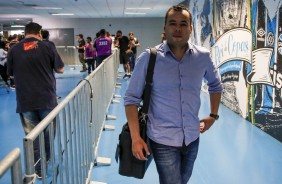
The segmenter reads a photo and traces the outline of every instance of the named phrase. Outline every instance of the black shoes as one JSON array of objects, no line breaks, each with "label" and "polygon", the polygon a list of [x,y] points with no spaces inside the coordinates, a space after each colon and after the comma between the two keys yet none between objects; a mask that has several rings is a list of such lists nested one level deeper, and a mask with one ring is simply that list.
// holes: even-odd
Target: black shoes
[{"label": "black shoes", "polygon": [[126,73],[123,78],[123,79],[128,78],[132,77],[131,76],[131,73]]},{"label": "black shoes", "polygon": [[41,171],[39,171],[35,173],[37,178],[40,179],[42,179],[42,175]]}]

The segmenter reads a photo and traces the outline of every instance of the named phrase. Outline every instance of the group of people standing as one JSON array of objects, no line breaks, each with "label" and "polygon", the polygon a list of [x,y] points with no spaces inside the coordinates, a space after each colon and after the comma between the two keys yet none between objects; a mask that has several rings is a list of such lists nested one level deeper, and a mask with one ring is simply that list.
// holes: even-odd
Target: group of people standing
[{"label": "group of people standing", "polygon": [[12,76],[8,76],[6,70],[7,72],[7,60],[8,52],[12,47],[14,45],[19,42],[19,41],[23,39],[23,36],[21,35],[15,34],[9,36],[6,41],[2,40],[2,35],[0,38],[0,75],[3,81],[4,81],[6,86],[12,88],[10,89],[15,89],[15,86],[14,81]]},{"label": "group of people standing", "polygon": [[[112,47],[119,48],[120,52],[120,63],[123,64],[125,75],[126,76],[130,77],[134,69],[137,52],[137,47],[141,45],[136,37],[134,37],[134,32],[130,32],[128,37],[122,34],[122,30],[118,30],[114,36],[109,35],[111,34],[104,29],[102,29],[96,34],[96,38],[92,41],[91,37],[86,37],[86,43],[83,37],[83,34],[79,34],[75,36],[77,36],[78,44],[76,47],[78,49],[79,59],[80,63],[82,64],[82,68],[81,72],[84,72],[88,70],[89,74],[97,67],[102,63],[102,61],[112,54]],[[96,66],[94,65],[96,60]]]}]

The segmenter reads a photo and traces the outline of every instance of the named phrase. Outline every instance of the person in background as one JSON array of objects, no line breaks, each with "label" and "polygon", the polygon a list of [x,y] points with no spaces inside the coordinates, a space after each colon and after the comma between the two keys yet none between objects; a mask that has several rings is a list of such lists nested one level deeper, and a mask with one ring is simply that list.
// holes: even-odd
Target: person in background
[{"label": "person in background", "polygon": [[5,44],[7,44],[3,41],[1,41],[0,44],[0,74],[2,78],[3,82],[4,81],[6,86],[10,86],[10,84],[8,82],[9,77],[6,72],[7,68],[6,64],[7,60],[7,56],[8,52],[5,49]]},{"label": "person in background", "polygon": [[[57,106],[56,91],[56,80],[53,71],[60,73],[64,73],[64,63],[56,59],[56,54],[49,44],[41,41],[41,30],[42,26],[34,22],[30,22],[25,27],[25,39],[13,46],[8,52],[7,69],[7,75],[14,76],[14,80],[17,87],[16,92],[16,99],[17,103],[16,112],[19,113],[21,121],[25,134],[27,134],[36,126]],[[35,163],[38,162],[35,166],[35,171],[38,177],[41,178],[41,165],[40,156],[39,139],[37,138],[34,142],[34,157]],[[50,142],[48,130],[46,129],[44,134],[45,142],[46,159],[50,159]]]},{"label": "person in background", "polygon": [[91,72],[91,68],[93,72],[95,69],[95,64],[96,52],[94,47],[93,46],[92,40],[91,37],[87,37],[86,41],[85,52],[85,57],[88,67],[88,74],[92,73]]},{"label": "person in background", "polygon": [[1,41],[0,44],[0,74],[2,78],[5,83],[6,86],[13,90],[15,90],[14,80],[13,80],[11,76],[10,78],[7,74],[7,57],[9,45],[9,43],[5,41]]},{"label": "person in background", "polygon": [[[155,47],[157,51],[156,61],[154,71],[150,104],[148,115],[147,133],[159,176],[160,184],[185,184],[189,181],[198,152],[199,142],[199,134],[208,130],[218,118],[218,112],[221,96],[223,89],[218,73],[210,57],[210,53],[206,48],[194,45],[188,41],[192,31],[192,14],[188,8],[181,4],[173,6],[166,11],[164,29],[167,41]],[[144,153],[151,154],[146,143],[140,136],[138,118],[138,107],[142,99],[142,97],[150,54],[150,50],[146,49],[139,57],[136,64],[134,72],[125,94],[124,99],[126,114],[129,125],[132,141],[132,152],[135,157],[140,160],[146,160]],[[198,116],[201,103],[200,97],[202,82],[203,78],[207,81],[210,100],[210,113],[205,117],[200,119]]]},{"label": "person in background", "polygon": [[105,59],[111,55],[112,40],[110,38],[106,36],[106,31],[105,29],[101,29],[100,32],[100,36],[95,40],[94,47],[96,50],[96,56],[97,54],[96,61],[97,62],[96,65],[97,68],[103,61]]},{"label": "person in background", "polygon": [[43,41],[49,44],[56,49],[56,47],[54,43],[55,42],[50,41],[49,38],[50,35],[48,30],[41,30],[42,41]]},{"label": "person in background", "polygon": [[[56,60],[60,60],[57,62],[63,62],[58,52],[57,51],[56,47],[54,43],[55,42],[50,41],[49,38],[50,35],[48,30],[41,30],[42,40],[43,41],[50,45],[50,46],[54,51],[56,54]],[[58,96],[55,98],[60,99],[61,99],[61,96],[56,95]]]},{"label": "person in background", "polygon": [[133,52],[132,56],[129,58],[130,62],[130,67],[131,73],[133,72],[135,65],[136,58],[137,54],[137,47],[141,46],[140,45],[140,44],[137,38],[133,36],[135,35],[133,34],[135,33],[131,32],[129,34],[129,46]]},{"label": "person in background", "polygon": [[119,54],[120,59],[120,63],[124,65],[123,66],[125,74],[123,78],[127,77],[131,77],[130,62],[129,57],[126,53],[126,52],[129,48],[129,38],[126,36],[125,35],[123,36],[121,31],[119,30],[117,33],[117,47],[118,47],[120,51],[120,56]]},{"label": "person in background", "polygon": [[19,42],[18,37],[18,35],[16,34],[13,35],[9,37],[10,42],[9,45],[9,49],[14,45]]},{"label": "person in background", "polygon": [[0,44],[3,44],[4,43],[3,36],[0,32]]},{"label": "person in background", "polygon": [[120,30],[119,29],[116,33],[115,37],[114,38],[114,47],[119,48],[119,40],[122,36],[122,31]]},{"label": "person in background", "polygon": [[[18,39],[18,35],[16,34],[12,34],[14,35],[10,35],[8,39],[9,41],[7,45],[6,44],[8,51],[13,47],[13,46],[19,42]],[[9,76],[9,78],[8,78],[10,81],[10,87],[13,91],[15,88],[14,80],[13,76]]]},{"label": "person in background", "polygon": [[82,34],[78,34],[77,36],[76,34],[78,41],[78,46],[76,46],[77,50],[78,48],[79,60],[82,65],[82,70],[79,72],[83,72],[87,71],[87,68],[85,63],[84,54],[84,48],[86,43],[84,39]]}]

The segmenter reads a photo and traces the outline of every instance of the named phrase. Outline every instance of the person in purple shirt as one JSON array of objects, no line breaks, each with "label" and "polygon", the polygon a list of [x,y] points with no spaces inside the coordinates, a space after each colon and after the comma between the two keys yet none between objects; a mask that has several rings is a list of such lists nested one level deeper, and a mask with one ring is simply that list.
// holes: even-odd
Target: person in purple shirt
[{"label": "person in purple shirt", "polygon": [[99,37],[95,40],[94,47],[96,50],[96,56],[97,54],[96,61],[96,67],[97,67],[101,64],[104,59],[111,55],[112,39],[106,36],[106,31],[105,29],[101,29],[100,32],[100,37]]},{"label": "person in purple shirt", "polygon": [[96,52],[93,46],[92,40],[91,37],[87,37],[86,42],[87,44],[85,46],[85,57],[88,67],[88,74],[92,73],[91,72],[91,68],[93,72],[95,69],[95,64]]},{"label": "person in purple shirt", "polygon": [[[194,45],[188,41],[192,31],[192,13],[183,5],[175,5],[168,9],[165,18],[165,22],[164,29],[167,41],[155,47],[157,51],[156,61],[153,78],[151,97],[148,115],[147,133],[159,176],[159,180],[161,184],[186,184],[189,180],[191,176],[195,159],[197,158],[199,143],[199,134],[208,130],[218,118],[218,112],[221,96],[223,89],[218,73],[211,60],[209,51],[205,48]],[[144,153],[151,154],[147,145],[140,136],[139,132],[138,113],[138,107],[142,99],[150,53],[148,48],[138,58],[131,80],[125,94],[124,99],[126,114],[131,134],[133,155],[140,160],[146,160]],[[200,100],[201,87],[204,78],[207,82],[210,99],[210,114],[201,119],[198,116],[201,103]]]}]

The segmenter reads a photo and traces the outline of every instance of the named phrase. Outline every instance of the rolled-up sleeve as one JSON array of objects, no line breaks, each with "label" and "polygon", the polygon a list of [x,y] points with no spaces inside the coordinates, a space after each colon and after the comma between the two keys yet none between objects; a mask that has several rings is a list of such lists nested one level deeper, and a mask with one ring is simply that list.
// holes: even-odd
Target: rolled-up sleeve
[{"label": "rolled-up sleeve", "polygon": [[148,63],[149,57],[149,51],[147,48],[138,58],[135,66],[133,75],[132,76],[124,97],[124,104],[125,106],[130,105],[134,105],[139,106],[139,105],[142,100],[142,96],[145,84],[145,80],[146,76]]},{"label": "rolled-up sleeve", "polygon": [[214,65],[212,61],[208,55],[207,58],[208,63],[207,70],[204,77],[207,81],[208,89],[209,93],[221,93],[223,90],[223,88],[218,71],[216,67]]}]

